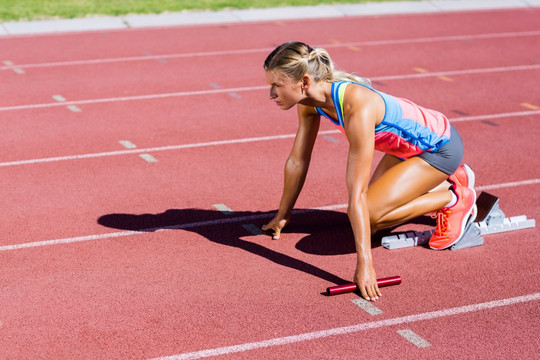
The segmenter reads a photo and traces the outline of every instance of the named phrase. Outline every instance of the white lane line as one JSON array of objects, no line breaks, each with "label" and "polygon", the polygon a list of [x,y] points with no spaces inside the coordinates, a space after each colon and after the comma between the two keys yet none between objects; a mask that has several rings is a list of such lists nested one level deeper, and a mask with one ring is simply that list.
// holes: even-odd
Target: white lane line
[{"label": "white lane line", "polygon": [[242,227],[254,235],[264,235],[265,233],[262,229],[254,224],[248,223],[250,224],[242,224]]},{"label": "white lane line", "polygon": [[[244,216],[239,217],[229,218],[182,224],[173,225],[156,228],[151,228],[139,230],[132,230],[101,234],[75,237],[18,244],[0,246],[0,251],[6,251],[45,246],[61,244],[75,243],[79,242],[131,236],[151,232],[186,229],[233,223],[247,222],[257,220],[271,218],[275,216],[276,212],[270,212]],[[293,214],[300,214],[307,213],[319,210],[337,210],[348,206],[346,205],[335,205],[325,206],[309,209],[299,209],[293,210]]]},{"label": "white lane line", "polygon": [[[158,160],[150,154],[146,153],[142,153],[144,154],[139,154],[139,158],[140,157],[144,160],[151,163],[154,162],[158,162]],[[127,140],[122,140],[118,142],[128,149],[135,149],[136,147],[136,145],[131,142]]]},{"label": "white lane line", "polygon": [[[66,105],[65,102],[66,102],[66,98],[61,95],[54,95],[51,97],[59,103],[62,103],[62,105]],[[66,106],[70,111],[75,112],[81,112],[82,110],[78,107],[75,105],[68,105]]]},{"label": "white lane line", "polygon": [[152,53],[148,52],[144,52],[145,56],[150,57],[151,57],[152,60],[156,60],[161,63],[166,64],[167,62],[168,61],[159,56],[154,56]]},{"label": "white lane line", "polygon": [[75,112],[81,112],[82,110],[78,107],[75,105],[68,105],[67,107],[70,111]]},{"label": "white lane line", "polygon": [[[123,146],[128,149],[135,149],[137,146],[131,142],[127,140],[120,140],[119,143]],[[148,154],[139,154],[139,156],[148,162],[157,162],[157,160],[150,155]]]},{"label": "white lane line", "polygon": [[[151,232],[173,230],[188,229],[207,226],[220,225],[231,223],[247,223],[251,221],[272,218],[276,212],[270,212],[244,216],[238,217],[230,217],[222,219],[182,224],[166,226],[158,228],[153,228],[136,231],[124,231],[94,235],[83,236],[53,240],[49,240],[11,245],[0,246],[0,251],[5,251],[44,246],[52,245],[73,243],[85,241],[106,239],[111,238],[126,237]],[[540,179],[528,180],[498,184],[477,187],[478,190],[493,189],[498,189],[508,187],[523,186],[540,183]],[[345,209],[348,207],[348,203],[324,206],[308,209],[297,209],[293,210],[293,214],[303,214],[318,211],[329,211]]]},{"label": "white lane line", "polygon": [[363,310],[369,314],[373,316],[382,314],[384,312],[383,311],[376,307],[372,302],[359,298],[357,299],[353,299],[352,302]]},{"label": "white lane line", "polygon": [[220,211],[222,213],[226,215],[230,215],[234,213],[234,211],[226,205],[224,204],[214,204],[213,207]]},{"label": "white lane line", "polygon": [[278,346],[309,341],[326,337],[350,334],[368,330],[418,322],[482,311],[540,300],[540,292],[526,295],[463,306],[422,313],[376,321],[349,326],[334,328],[278,338],[217,348],[209,349],[169,356],[159,357],[151,360],[180,360],[197,359],[236,353],[242,353],[247,351]]},{"label": "white lane line", "polygon": [[[112,156],[117,156],[138,153],[178,150],[192,148],[227,145],[263,141],[271,141],[291,138],[295,138],[296,134],[280,135],[261,137],[226,140],[221,140],[208,142],[157,147],[151,148],[126,150],[84,154],[35,159],[10,161],[0,163],[0,167],[23,165],[51,162],[74,160]],[[530,116],[540,115],[540,110],[534,111],[525,111],[508,113],[473,116],[454,118],[449,119],[452,123],[459,122],[483,120],[503,118]],[[339,134],[340,130],[327,130],[325,131],[320,131],[319,135]]]},{"label": "white lane line", "polygon": [[[255,48],[253,49],[225,50],[221,51],[195,52],[190,53],[170,54],[152,55],[112,58],[65,61],[15,65],[19,68],[37,68],[65,66],[103,64],[119,62],[146,61],[164,59],[184,58],[209,57],[235,55],[241,55],[257,53],[268,53],[274,49],[270,48]],[[526,31],[522,32],[516,32],[494,33],[471,35],[446,36],[422,38],[381,40],[343,43],[321,44],[318,47],[329,48],[344,48],[369,46],[395,45],[399,44],[441,42],[470,40],[481,39],[489,39],[536,36],[540,35],[540,31]],[[14,64],[4,62],[5,66],[0,66],[0,70],[9,70],[13,68]]]},{"label": "white lane line", "polygon": [[21,105],[4,107],[0,107],[0,111],[21,110],[31,109],[48,108],[60,106],[71,105],[91,104],[141,100],[157,99],[188,96],[207,95],[234,92],[241,92],[268,89],[268,86],[256,86],[236,88],[207,90],[191,91],[169,93],[142,95],[120,97],[96,99],[72,101],[60,104],[58,103],[50,103],[26,105]]},{"label": "white lane line", "polygon": [[[62,104],[56,103],[31,104],[0,107],[0,111],[7,111],[48,108],[65,105],[74,105],[89,104],[143,100],[158,99],[176,97],[206,95],[227,93],[231,96],[242,96],[236,93],[249,91],[268,90],[268,85],[262,86],[252,86],[235,88],[189,91],[170,93],[138,95],[97,99],[82,100],[70,101]],[[530,65],[522,65],[503,67],[449,71],[433,73],[420,73],[374,77],[370,80],[377,81],[382,81],[429,77],[465,75],[518,71],[523,71],[540,69],[540,64],[534,64]]]},{"label": "white lane line", "polygon": [[[41,68],[67,66],[104,64],[122,62],[144,61],[161,60],[181,58],[209,57],[235,55],[243,55],[253,53],[269,52],[274,49],[268,48],[257,48],[255,49],[225,50],[221,51],[196,52],[190,53],[164,54],[160,55],[136,56],[113,58],[78,60],[72,60],[56,62],[40,63],[26,64],[16,65],[20,68]],[[4,64],[6,66],[0,66],[0,70],[9,70],[13,68],[13,65]],[[522,36],[530,36],[528,33]]]},{"label": "white lane line", "polygon": [[135,144],[128,140],[120,140],[119,143],[123,146],[128,149],[133,149],[137,147]]},{"label": "white lane line", "polygon": [[337,139],[329,135],[325,136],[323,136],[324,139],[332,143],[335,143],[336,144],[341,142]]},{"label": "white lane line", "polygon": [[140,157],[146,161],[151,163],[154,162],[158,162],[158,160],[150,154],[144,153],[146,154],[139,154]]},{"label": "white lane line", "polygon": [[450,119],[452,123],[457,122],[475,121],[482,120],[489,120],[506,118],[510,117],[514,117],[531,116],[540,115],[540,110],[533,110],[531,111],[526,111],[514,112],[494,114],[488,115],[466,116],[455,118]]},{"label": "white lane line", "polygon": [[12,70],[16,73],[19,74],[25,74],[25,70],[24,70],[17,65],[15,65],[12,61],[6,60],[2,62],[7,66],[3,67],[7,70],[11,69]]},{"label": "white lane line", "polygon": [[109,233],[96,235],[92,235],[76,237],[61,239],[40,241],[36,242],[11,245],[0,246],[0,251],[7,251],[20,249],[54,245],[63,244],[68,244],[87,241],[98,240],[130,236],[145,233],[141,231],[120,231],[122,232]]},{"label": "white lane line", "polygon": [[529,185],[540,184],[540,179],[536,178],[538,179],[523,180],[523,181],[510,182],[499,184],[490,185],[478,186],[474,188],[479,191],[483,191],[497,189],[511,187],[524,186]]},{"label": "white lane line", "polygon": [[[187,149],[212,146],[216,146],[266,141],[270,141],[283,139],[294,138],[297,134],[286,134],[284,135],[280,135],[260,137],[225,140],[177,145],[148,148],[134,149],[96,153],[56,157],[48,158],[25,160],[6,162],[0,163],[0,167],[40,163],[93,158],[141,153],[165,151]],[[340,130],[330,130],[328,131],[322,131],[318,134],[336,133]]]},{"label": "white lane line", "polygon": [[453,35],[433,37],[402,39],[378,40],[359,42],[335,43],[323,45],[320,47],[333,48],[348,47],[377,46],[390,45],[422,43],[469,40],[484,39],[492,39],[514,37],[521,37],[536,36],[540,35],[540,30],[533,31],[515,32],[493,33],[469,35]]},{"label": "white lane line", "polygon": [[524,65],[516,66],[500,67],[477,69],[460,70],[452,71],[433,72],[406,74],[404,75],[386,76],[375,77],[371,80],[377,81],[381,81],[409,79],[416,78],[439,77],[443,77],[463,75],[479,74],[490,73],[533,70],[540,69],[540,64],[533,64],[531,65]]},{"label": "white lane line", "polygon": [[410,342],[419,348],[426,348],[431,346],[431,344],[426,340],[421,337],[410,329],[404,329],[402,330],[398,330],[397,333]]}]

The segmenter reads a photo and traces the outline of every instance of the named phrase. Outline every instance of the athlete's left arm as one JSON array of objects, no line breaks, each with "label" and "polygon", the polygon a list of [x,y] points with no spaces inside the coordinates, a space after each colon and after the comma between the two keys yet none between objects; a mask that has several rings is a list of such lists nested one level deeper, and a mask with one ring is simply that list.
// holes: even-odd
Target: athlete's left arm
[{"label": "athlete's left arm", "polygon": [[346,179],[348,191],[348,214],[354,235],[357,254],[357,264],[354,279],[363,297],[368,300],[376,300],[381,294],[378,288],[371,253],[371,238],[370,219],[367,201],[367,193],[371,168],[374,152],[374,140],[377,115],[377,104],[373,95],[372,91],[358,86],[348,86],[345,93],[344,104],[345,132],[349,142],[349,150],[346,175]]}]

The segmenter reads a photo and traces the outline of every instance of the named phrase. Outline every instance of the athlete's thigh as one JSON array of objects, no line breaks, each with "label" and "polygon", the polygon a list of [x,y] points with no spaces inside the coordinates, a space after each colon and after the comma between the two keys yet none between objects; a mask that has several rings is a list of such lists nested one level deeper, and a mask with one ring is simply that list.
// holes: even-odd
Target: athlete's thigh
[{"label": "athlete's thigh", "polygon": [[403,160],[393,155],[387,154],[385,154],[375,169],[370,181],[370,185],[376,181],[387,171],[391,168],[400,163],[404,161]]},{"label": "athlete's thigh", "polygon": [[390,168],[369,186],[367,194],[368,205],[371,217],[377,219],[394,210],[412,201],[433,189],[447,179],[448,175],[430,165],[425,161],[418,157],[414,157],[401,162]]}]

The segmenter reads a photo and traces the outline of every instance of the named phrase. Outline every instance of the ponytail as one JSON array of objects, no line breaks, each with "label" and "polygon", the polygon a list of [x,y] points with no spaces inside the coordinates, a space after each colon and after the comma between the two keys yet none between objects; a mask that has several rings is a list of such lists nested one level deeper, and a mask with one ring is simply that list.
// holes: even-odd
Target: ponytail
[{"label": "ponytail", "polygon": [[340,70],[336,70],[328,52],[322,48],[313,48],[308,45],[301,42],[288,42],[279,46],[269,54],[264,63],[264,67],[265,71],[271,71],[278,70],[288,77],[295,81],[300,81],[305,74],[310,74],[315,82],[325,81],[326,82],[351,81],[370,86],[371,83],[369,79],[357,76]]}]

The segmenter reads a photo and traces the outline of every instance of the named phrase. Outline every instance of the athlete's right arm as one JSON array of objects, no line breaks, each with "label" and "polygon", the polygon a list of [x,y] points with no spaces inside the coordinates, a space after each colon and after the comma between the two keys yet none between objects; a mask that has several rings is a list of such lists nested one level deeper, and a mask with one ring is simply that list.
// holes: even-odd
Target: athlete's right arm
[{"label": "athlete's right arm", "polygon": [[320,116],[314,108],[298,104],[297,106],[299,122],[299,126],[291,152],[285,164],[284,173],[284,186],[278,212],[272,221],[262,227],[263,230],[273,231],[273,239],[279,239],[281,231],[289,221],[292,211],[304,184],[308,170],[312,152],[319,128],[320,122]]}]

